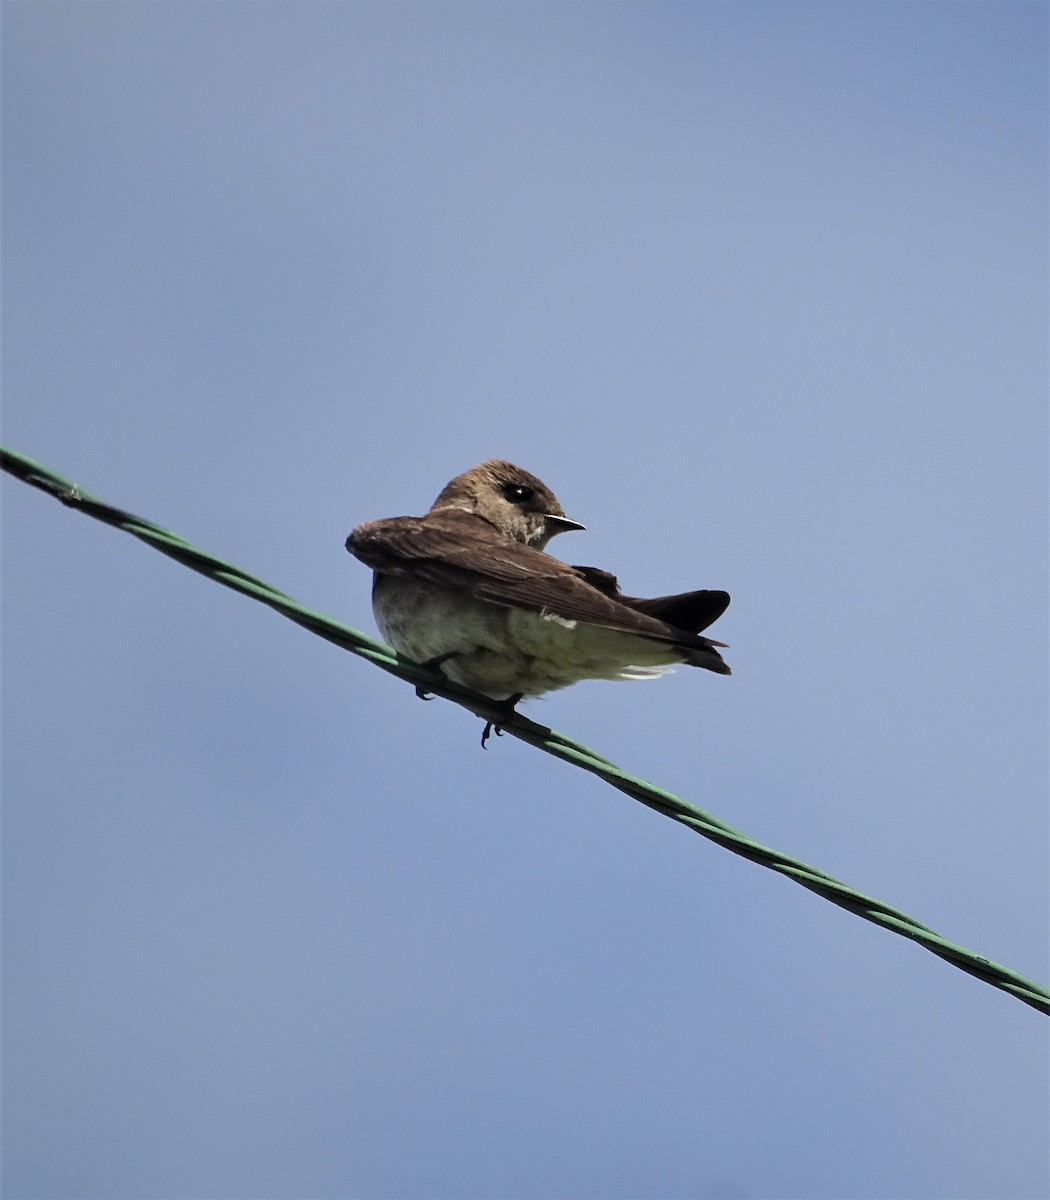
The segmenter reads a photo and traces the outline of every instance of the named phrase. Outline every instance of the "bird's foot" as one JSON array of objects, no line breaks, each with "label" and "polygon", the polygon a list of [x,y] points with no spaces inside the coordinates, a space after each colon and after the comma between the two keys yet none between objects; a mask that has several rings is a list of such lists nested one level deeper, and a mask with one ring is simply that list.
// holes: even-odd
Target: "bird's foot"
[{"label": "bird's foot", "polygon": [[[452,651],[439,655],[420,663],[423,668],[433,671],[437,671],[443,663],[456,656],[460,652],[456,651]],[[417,684],[415,690],[417,697],[425,701],[429,701],[434,697],[428,692],[423,684]]]},{"label": "bird's foot", "polygon": [[[497,736],[502,736],[503,731],[501,726],[493,721],[487,721],[484,728],[481,739],[481,745],[483,749],[487,748],[487,742],[492,732]],[[524,698],[524,692],[510,696],[505,702],[506,714],[502,719],[508,721],[516,715],[516,705]]]}]

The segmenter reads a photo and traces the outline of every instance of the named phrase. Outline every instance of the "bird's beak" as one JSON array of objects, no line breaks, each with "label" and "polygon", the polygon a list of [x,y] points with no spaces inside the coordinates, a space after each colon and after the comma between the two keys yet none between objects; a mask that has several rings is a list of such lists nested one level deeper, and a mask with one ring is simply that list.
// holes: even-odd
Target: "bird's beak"
[{"label": "bird's beak", "polygon": [[580,523],[563,516],[556,516],[548,514],[544,516],[545,530],[549,538],[564,532],[573,531],[583,531],[586,527]]}]

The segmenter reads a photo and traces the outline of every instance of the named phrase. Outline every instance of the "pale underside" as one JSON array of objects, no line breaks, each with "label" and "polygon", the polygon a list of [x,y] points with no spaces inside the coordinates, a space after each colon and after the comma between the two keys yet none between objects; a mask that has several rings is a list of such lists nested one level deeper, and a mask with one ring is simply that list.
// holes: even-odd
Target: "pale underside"
[{"label": "pale underside", "polygon": [[495,699],[543,694],[586,679],[612,680],[649,678],[665,674],[686,657],[684,651],[666,642],[539,613],[473,599],[462,592],[399,577],[392,589],[389,576],[376,590],[373,603],[377,623],[385,639],[401,653],[421,663],[450,653],[439,669],[450,680]]}]

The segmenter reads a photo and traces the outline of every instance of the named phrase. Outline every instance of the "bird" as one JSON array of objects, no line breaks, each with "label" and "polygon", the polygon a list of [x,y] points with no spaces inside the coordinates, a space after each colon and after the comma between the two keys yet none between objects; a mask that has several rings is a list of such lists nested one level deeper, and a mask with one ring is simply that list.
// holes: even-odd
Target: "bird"
[{"label": "bird", "polygon": [[[589,679],[639,679],[663,675],[680,663],[725,675],[732,673],[719,652],[727,645],[701,635],[726,609],[731,599],[726,591],[705,589],[647,599],[624,595],[614,574],[600,568],[566,564],[545,551],[553,536],[586,528],[566,515],[554,492],[536,476],[506,460],[486,460],[448,482],[424,517],[403,516],[369,521],[356,527],[346,540],[346,549],[374,572],[372,599],[374,618],[383,636],[399,653],[507,707],[508,718],[519,702]],[[488,722],[481,742],[484,746],[494,722]]]}]

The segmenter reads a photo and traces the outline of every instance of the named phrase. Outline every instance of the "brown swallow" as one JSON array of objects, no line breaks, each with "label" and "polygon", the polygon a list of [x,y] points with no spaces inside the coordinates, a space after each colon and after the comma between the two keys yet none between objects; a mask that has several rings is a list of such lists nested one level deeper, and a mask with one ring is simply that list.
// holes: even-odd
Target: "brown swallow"
[{"label": "brown swallow", "polygon": [[376,520],[358,526],[347,539],[346,549],[374,571],[373,608],[380,631],[399,653],[439,669],[451,681],[513,706],[521,697],[538,695],[587,679],[630,679],[657,676],[682,663],[727,675],[731,672],[718,651],[725,646],[700,634],[724,612],[731,598],[722,590],[701,590],[647,600],[623,595],[614,575],[597,568],[569,565],[543,552],[551,536],[585,527],[566,517],[556,497],[536,476],[506,461],[493,460],[473,468],[448,483],[425,516]]}]

